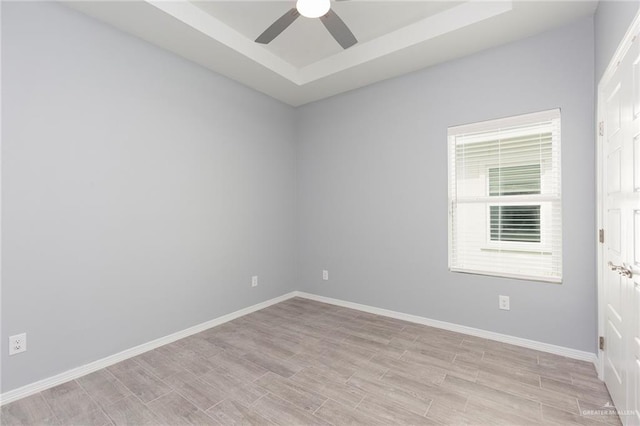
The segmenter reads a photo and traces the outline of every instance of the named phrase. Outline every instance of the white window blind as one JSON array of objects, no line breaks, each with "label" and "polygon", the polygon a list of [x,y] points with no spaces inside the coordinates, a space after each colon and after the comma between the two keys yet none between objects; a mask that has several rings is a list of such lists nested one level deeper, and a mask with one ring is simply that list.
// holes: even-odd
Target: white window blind
[{"label": "white window blind", "polygon": [[553,282],[562,282],[561,174],[560,169],[560,109],[547,111],[449,128],[449,269],[453,271]]}]

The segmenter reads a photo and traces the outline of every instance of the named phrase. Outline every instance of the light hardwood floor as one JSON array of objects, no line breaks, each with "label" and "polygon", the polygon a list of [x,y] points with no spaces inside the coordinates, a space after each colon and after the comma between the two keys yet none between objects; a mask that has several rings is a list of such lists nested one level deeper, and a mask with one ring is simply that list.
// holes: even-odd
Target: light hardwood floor
[{"label": "light hardwood floor", "polygon": [[589,425],[620,424],[617,416],[601,413],[611,398],[591,364],[541,352],[298,298],[294,298],[2,407],[0,424],[129,425],[227,424],[332,425],[470,424],[479,425],[579,424]]}]

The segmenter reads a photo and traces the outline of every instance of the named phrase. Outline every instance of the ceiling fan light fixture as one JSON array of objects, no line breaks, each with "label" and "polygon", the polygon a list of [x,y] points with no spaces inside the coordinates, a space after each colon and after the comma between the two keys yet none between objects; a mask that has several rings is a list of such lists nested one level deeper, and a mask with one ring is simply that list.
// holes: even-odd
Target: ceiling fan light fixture
[{"label": "ceiling fan light fixture", "polygon": [[318,18],[324,16],[330,9],[330,0],[297,0],[296,8],[301,15],[308,18]]}]

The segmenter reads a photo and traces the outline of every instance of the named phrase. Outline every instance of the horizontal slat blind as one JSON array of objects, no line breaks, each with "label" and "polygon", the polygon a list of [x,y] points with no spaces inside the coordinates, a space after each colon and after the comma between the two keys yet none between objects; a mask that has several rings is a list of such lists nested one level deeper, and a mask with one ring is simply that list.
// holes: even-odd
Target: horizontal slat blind
[{"label": "horizontal slat blind", "polygon": [[449,268],[454,271],[556,282],[561,282],[562,276],[561,184],[560,161],[560,109],[449,128]]}]

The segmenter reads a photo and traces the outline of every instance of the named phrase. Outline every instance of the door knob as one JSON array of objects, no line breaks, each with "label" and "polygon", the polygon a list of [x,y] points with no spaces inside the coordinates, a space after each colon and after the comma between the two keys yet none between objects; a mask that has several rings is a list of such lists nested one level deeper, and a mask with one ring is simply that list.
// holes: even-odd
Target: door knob
[{"label": "door knob", "polygon": [[623,266],[616,265],[609,261],[608,264],[609,268],[613,271],[617,272],[621,275],[628,278],[631,278],[633,274],[631,270]]}]

